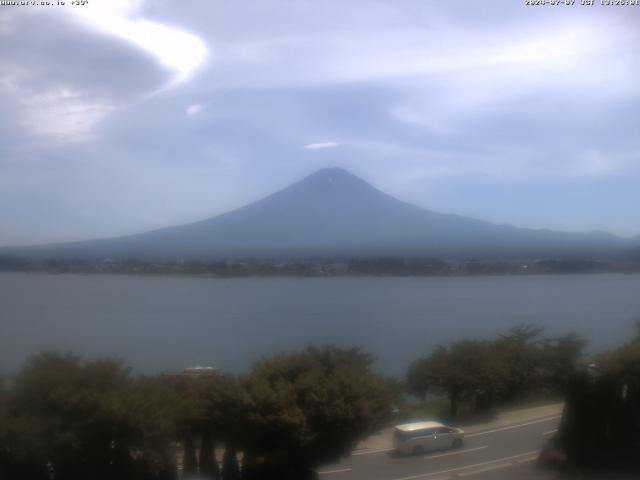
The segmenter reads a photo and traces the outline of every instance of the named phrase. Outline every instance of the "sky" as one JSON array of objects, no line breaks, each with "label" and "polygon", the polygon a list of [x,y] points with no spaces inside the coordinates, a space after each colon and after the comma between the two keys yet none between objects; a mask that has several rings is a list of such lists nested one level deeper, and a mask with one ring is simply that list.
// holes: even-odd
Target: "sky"
[{"label": "sky", "polygon": [[323,167],[343,167],[395,197],[431,209],[526,227],[579,231],[606,230],[623,236],[640,235],[640,134],[640,6],[525,5],[525,1],[309,0],[91,0],[83,6],[51,0],[52,5],[0,5],[0,247],[122,235],[203,219],[255,201]]}]

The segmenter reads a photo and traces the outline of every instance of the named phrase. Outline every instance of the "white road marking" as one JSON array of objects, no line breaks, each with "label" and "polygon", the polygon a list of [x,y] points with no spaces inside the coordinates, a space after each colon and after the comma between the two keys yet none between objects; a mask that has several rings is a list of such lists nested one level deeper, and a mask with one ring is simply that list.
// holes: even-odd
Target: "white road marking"
[{"label": "white road marking", "polygon": [[353,469],[349,468],[342,468],[344,469],[339,469],[323,471],[320,471],[316,472],[320,475],[323,475],[339,473],[351,471]]},{"label": "white road marking", "polygon": [[543,436],[545,436],[553,434],[557,432],[559,430],[555,429],[552,429],[554,430],[550,430],[542,433]]},{"label": "white road marking", "polygon": [[486,431],[475,433],[469,434],[465,434],[465,438],[470,438],[483,435],[499,432],[512,429],[519,428],[535,424],[542,423],[561,418],[561,414],[556,416],[550,417],[529,422],[525,423],[507,426]]},{"label": "white road marking", "polygon": [[449,456],[462,454],[485,449],[489,447],[490,446],[487,445],[483,446],[467,449],[460,450],[452,452],[435,455],[433,455],[425,456],[424,459],[427,460],[444,457]]},{"label": "white road marking", "polygon": [[394,448],[387,448],[385,449],[380,449],[363,451],[352,453],[351,457],[352,456],[364,455],[373,454],[386,452],[394,450]]},{"label": "white road marking", "polygon": [[[501,462],[505,462],[533,455],[536,455],[540,452],[536,450],[516,455],[470,465],[463,466],[436,472],[432,472],[410,476],[397,478],[393,480],[409,480],[432,477],[445,474],[461,471],[493,464],[497,464]],[[510,465],[510,462],[504,465]]]}]

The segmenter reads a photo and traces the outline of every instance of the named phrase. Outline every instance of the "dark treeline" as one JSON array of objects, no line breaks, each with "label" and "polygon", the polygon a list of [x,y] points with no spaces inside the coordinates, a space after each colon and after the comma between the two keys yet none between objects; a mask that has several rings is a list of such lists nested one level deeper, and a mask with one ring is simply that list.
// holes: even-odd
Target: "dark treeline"
[{"label": "dark treeline", "polygon": [[207,275],[225,277],[250,276],[334,276],[355,275],[428,276],[469,275],[546,274],[620,272],[640,272],[640,258],[628,257],[621,259],[554,258],[534,259],[460,259],[377,257],[355,258],[298,258],[203,260],[173,260],[157,261],[138,259],[97,259],[93,260],[75,259],[30,259],[0,256],[0,271],[17,272],[84,273],[165,274]]},{"label": "dark treeline", "polygon": [[627,470],[640,471],[640,324],[639,322],[636,337],[621,347],[597,356],[592,364],[571,376],[567,389],[565,411],[558,436],[551,444],[546,455],[552,458],[559,451],[562,457],[560,461],[568,465],[592,468],[617,468]]},{"label": "dark treeline", "polygon": [[181,467],[183,475],[196,474],[210,480],[303,479],[316,478],[315,468],[349,454],[361,439],[391,422],[395,406],[405,407],[408,393],[419,399],[448,398],[449,409],[439,419],[457,422],[462,415],[490,412],[497,406],[527,398],[559,398],[566,394],[565,410],[558,435],[549,448],[568,465],[633,465],[640,455],[640,334],[625,346],[588,360],[583,355],[585,342],[575,334],[546,338],[542,329],[523,323],[490,340],[460,340],[440,347],[409,365],[405,383],[380,377],[371,371],[372,357],[360,350],[331,347],[310,348],[298,353],[276,355],[257,362],[247,375],[234,376],[207,370],[155,376],[134,376],[118,360],[84,361],[77,356],[46,353],[33,357],[19,373],[0,385],[0,478],[21,478],[37,480],[176,480]]},{"label": "dark treeline", "polygon": [[17,376],[4,383],[0,396],[0,478],[39,480],[172,480],[177,478],[179,462],[184,475],[199,473],[202,478],[231,480],[315,478],[312,468],[351,452],[358,440],[380,428],[389,417],[391,401],[385,382],[370,371],[371,357],[359,351],[325,347],[288,355],[279,355],[257,362],[250,374],[238,378],[226,375],[178,375],[134,378],[119,362],[110,360],[84,361],[75,356],[47,353],[33,357]]},{"label": "dark treeline", "polygon": [[490,411],[496,404],[513,401],[530,395],[559,396],[563,394],[567,381],[576,370],[583,355],[585,341],[574,333],[548,339],[542,336],[543,329],[523,323],[492,340],[462,340],[437,348],[429,355],[413,362],[408,369],[406,384],[409,391],[422,398],[428,394],[445,395],[450,403],[449,417],[458,417],[462,401],[467,407],[467,412],[472,414]]}]

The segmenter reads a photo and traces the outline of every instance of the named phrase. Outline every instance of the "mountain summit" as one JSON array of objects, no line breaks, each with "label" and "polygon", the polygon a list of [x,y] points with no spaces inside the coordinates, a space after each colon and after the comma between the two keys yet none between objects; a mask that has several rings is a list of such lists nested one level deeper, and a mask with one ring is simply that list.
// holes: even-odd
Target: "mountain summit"
[{"label": "mountain summit", "polygon": [[197,222],[124,237],[19,249],[21,255],[43,255],[65,257],[216,258],[236,256],[416,255],[543,255],[569,253],[590,254],[624,248],[628,242],[612,235],[571,233],[516,228],[454,215],[442,214],[405,203],[380,191],[361,179],[342,169],[329,168],[320,170],[292,185],[263,199],[228,213]]},{"label": "mountain summit", "polygon": [[352,192],[352,194],[370,192],[380,192],[363,180],[347,171],[340,168],[335,167],[333,168],[327,168],[319,170],[286,189],[286,191],[290,191],[299,189],[302,190],[313,191],[320,194],[329,194],[344,191]]},{"label": "mountain summit", "polygon": [[296,187],[308,188],[311,186],[318,188],[334,189],[337,188],[353,188],[362,187],[368,189],[373,189],[373,187],[363,180],[347,171],[338,167],[320,169],[290,187]]}]

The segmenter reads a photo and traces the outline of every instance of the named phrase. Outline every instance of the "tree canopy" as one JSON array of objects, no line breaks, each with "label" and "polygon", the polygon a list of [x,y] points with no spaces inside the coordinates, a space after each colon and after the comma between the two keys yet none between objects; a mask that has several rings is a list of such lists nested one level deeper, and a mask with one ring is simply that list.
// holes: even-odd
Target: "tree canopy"
[{"label": "tree canopy", "polygon": [[450,401],[450,416],[458,416],[460,400],[468,400],[476,410],[489,409],[495,401],[511,399],[525,392],[538,389],[555,392],[561,392],[582,353],[584,341],[574,334],[554,338],[540,339],[543,329],[527,324],[520,324],[493,340],[462,340],[438,347],[428,355],[413,362],[407,371],[406,382],[409,391],[423,399],[427,393],[447,395]]},{"label": "tree canopy", "polygon": [[349,453],[359,439],[381,427],[390,414],[390,395],[382,379],[373,374],[370,369],[371,357],[356,349],[325,348],[311,348],[299,353],[278,355],[257,363],[246,380],[248,400],[248,450],[281,466],[286,466],[286,471],[277,471],[278,478],[304,478],[305,470]]},{"label": "tree canopy", "polygon": [[[142,424],[147,418],[138,411],[136,415],[130,407],[136,402],[129,401],[136,392],[131,389],[129,371],[118,362],[110,360],[82,362],[79,357],[55,354],[42,354],[33,358],[16,378],[6,400],[8,423],[5,429],[5,467],[14,478],[40,478],[81,479],[137,478],[143,459],[131,456],[132,449],[140,447],[146,430]],[[147,416],[161,414],[155,405],[144,410]]]},{"label": "tree canopy", "polygon": [[[34,356],[10,382],[0,383],[0,478],[23,478],[31,480],[113,480],[177,480],[177,459],[182,457],[183,474],[199,474],[201,478],[232,480],[257,478],[300,479],[312,474],[312,468],[323,462],[348,454],[360,438],[380,427],[390,412],[390,396],[386,382],[370,371],[371,357],[361,351],[327,347],[309,349],[298,353],[277,355],[258,362],[249,374],[240,378],[220,374],[205,376],[174,375],[147,377],[133,376],[120,362],[108,359],[87,361],[75,356],[47,353]],[[216,447],[225,447],[222,469],[214,453]],[[245,460],[242,470],[238,465],[238,452],[243,452]]]},{"label": "tree canopy", "polygon": [[570,463],[583,466],[618,467],[631,468],[640,471],[640,446],[637,441],[640,431],[640,324],[636,337],[622,346],[599,355],[591,365],[572,374],[568,381],[568,388],[564,412],[558,438],[558,444],[565,452]]},{"label": "tree canopy", "polygon": [[458,415],[459,401],[464,398],[478,400],[484,397],[492,398],[503,391],[508,380],[508,368],[502,352],[494,348],[493,343],[486,341],[464,340],[445,346],[440,346],[429,356],[416,361],[410,366],[407,378],[407,382],[410,390],[423,396],[430,390],[434,393],[445,393],[450,398],[451,416]]}]

